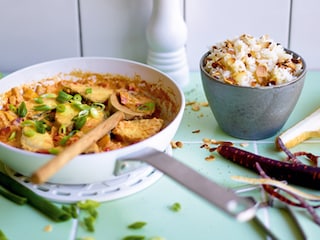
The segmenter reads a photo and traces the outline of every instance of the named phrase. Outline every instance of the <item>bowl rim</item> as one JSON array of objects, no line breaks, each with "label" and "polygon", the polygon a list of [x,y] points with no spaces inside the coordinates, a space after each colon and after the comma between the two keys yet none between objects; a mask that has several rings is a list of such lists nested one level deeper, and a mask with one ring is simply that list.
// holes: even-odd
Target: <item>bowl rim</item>
[{"label": "bowl rim", "polygon": [[305,61],[304,58],[295,52],[286,48],[284,48],[285,51],[290,54],[297,58],[300,58],[302,62],[302,69],[303,69],[299,75],[295,77],[295,79],[288,82],[277,85],[267,86],[255,86],[257,87],[249,86],[245,86],[229,84],[219,80],[219,79],[210,75],[209,74],[204,68],[204,63],[203,65],[204,59],[212,52],[209,50],[204,54],[203,54],[200,60],[200,67],[201,73],[205,74],[208,78],[220,84],[225,85],[230,87],[248,89],[258,89],[264,91],[264,90],[277,89],[285,87],[289,85],[291,85],[303,79],[307,72],[307,66]]}]

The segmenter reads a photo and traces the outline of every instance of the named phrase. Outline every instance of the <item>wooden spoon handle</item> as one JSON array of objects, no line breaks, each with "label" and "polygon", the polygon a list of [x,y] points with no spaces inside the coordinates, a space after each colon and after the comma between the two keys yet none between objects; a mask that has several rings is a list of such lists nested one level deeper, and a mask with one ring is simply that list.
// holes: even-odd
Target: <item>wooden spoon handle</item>
[{"label": "wooden spoon handle", "polygon": [[80,154],[114,128],[118,123],[120,121],[125,117],[124,113],[117,111],[112,115],[108,118],[77,141],[71,145],[67,147],[60,153],[45,164],[35,171],[31,177],[31,182],[38,184],[45,182],[47,180],[59,170],[67,163],[75,157]]}]

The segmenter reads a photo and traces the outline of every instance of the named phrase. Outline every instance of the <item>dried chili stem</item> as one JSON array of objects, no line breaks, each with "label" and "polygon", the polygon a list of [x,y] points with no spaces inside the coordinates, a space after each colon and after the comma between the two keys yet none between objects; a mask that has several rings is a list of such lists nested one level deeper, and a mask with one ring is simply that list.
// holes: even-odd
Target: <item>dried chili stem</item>
[{"label": "dried chili stem", "polygon": [[[309,204],[308,204],[306,200],[300,196],[292,192],[288,191],[284,189],[281,189],[299,201],[302,207],[306,209],[310,214],[316,224],[320,226],[320,218],[318,214],[316,212],[314,208],[314,207]],[[257,168],[259,171],[261,176],[266,178],[270,178],[263,170],[259,164],[260,163],[256,163],[257,167]]]},{"label": "dried chili stem", "polygon": [[293,163],[300,163],[300,162],[296,157],[285,145],[281,139],[282,138],[278,138],[277,140],[278,144],[282,151],[284,151],[288,157],[288,160],[292,162]]}]

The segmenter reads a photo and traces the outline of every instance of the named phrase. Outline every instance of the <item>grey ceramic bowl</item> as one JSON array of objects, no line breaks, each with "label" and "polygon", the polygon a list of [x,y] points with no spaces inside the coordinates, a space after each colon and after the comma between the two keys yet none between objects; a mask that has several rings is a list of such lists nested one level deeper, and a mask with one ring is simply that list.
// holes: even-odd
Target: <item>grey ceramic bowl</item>
[{"label": "grey ceramic bowl", "polygon": [[237,86],[224,83],[218,79],[212,77],[204,70],[204,60],[209,53],[204,54],[200,62],[200,66],[203,88],[211,109],[218,124],[224,132],[234,137],[249,140],[256,140],[268,138],[276,134],[283,126],[289,117],[297,102],[303,88],[306,71],[306,65],[304,60],[294,52],[286,50],[288,53],[292,53],[294,57],[300,57],[303,64],[303,70],[296,80],[284,84],[265,87],[249,87]]}]

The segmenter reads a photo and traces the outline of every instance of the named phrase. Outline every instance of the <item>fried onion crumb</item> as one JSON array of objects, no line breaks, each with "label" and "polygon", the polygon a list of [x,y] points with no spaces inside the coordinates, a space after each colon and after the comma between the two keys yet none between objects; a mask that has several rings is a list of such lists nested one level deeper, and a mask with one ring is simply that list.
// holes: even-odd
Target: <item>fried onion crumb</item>
[{"label": "fried onion crumb", "polygon": [[171,141],[170,143],[172,148],[174,149],[179,148],[183,148],[183,143],[180,141]]},{"label": "fried onion crumb", "polygon": [[199,103],[195,102],[197,103],[192,104],[192,110],[195,111],[199,111],[200,110],[200,106]]},{"label": "fried onion crumb", "polygon": [[205,160],[208,161],[212,161],[216,158],[212,155],[210,155],[206,157]]},{"label": "fried onion crumb", "polygon": [[50,225],[46,225],[44,228],[44,231],[47,232],[51,232],[53,229],[52,225],[48,224]]},{"label": "fried onion crumb", "polygon": [[243,147],[248,147],[250,145],[247,143],[240,143],[240,146]]}]

